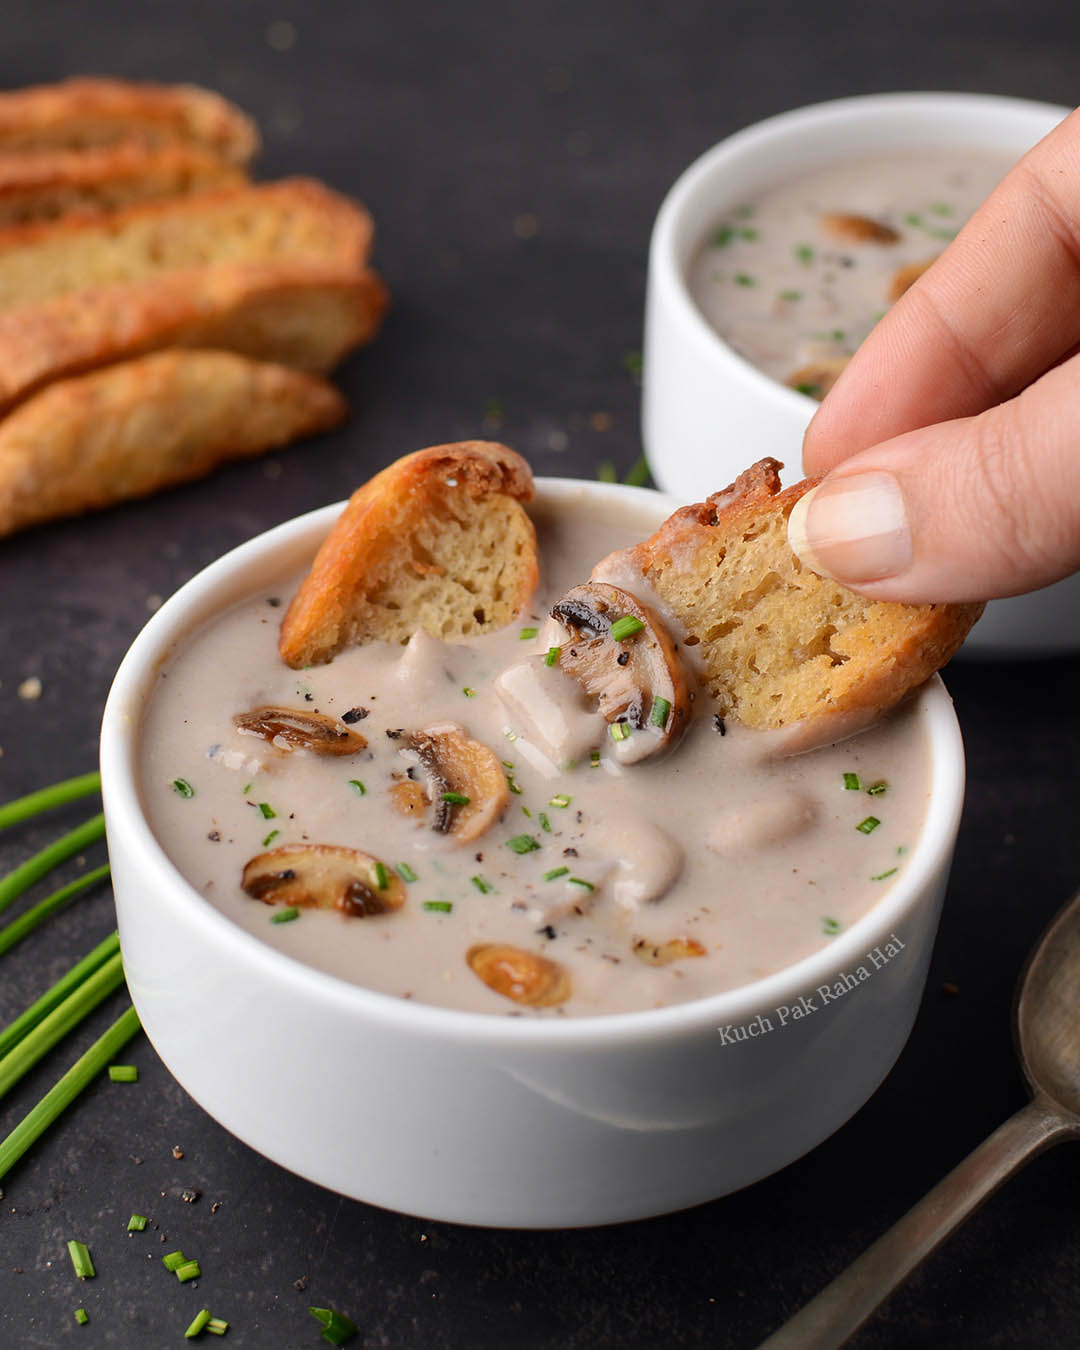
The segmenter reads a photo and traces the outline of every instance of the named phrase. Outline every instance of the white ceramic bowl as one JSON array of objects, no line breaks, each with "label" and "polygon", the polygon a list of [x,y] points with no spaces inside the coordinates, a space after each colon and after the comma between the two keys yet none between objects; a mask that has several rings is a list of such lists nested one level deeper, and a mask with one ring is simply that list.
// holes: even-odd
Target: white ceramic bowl
[{"label": "white ceramic bowl", "polygon": [[[557,1227],[605,1223],[668,1212],[730,1192],[782,1167],[823,1140],[855,1112],[887,1073],[907,1039],[920,1000],[961,811],[964,771],[960,735],[949,697],[937,678],[919,696],[919,709],[933,747],[929,819],[899,880],[875,908],[821,951],[755,984],[689,1004],[638,1013],[566,1020],[510,1018],[447,1010],[368,991],[303,965],[236,926],[194,889],[171,864],[147,823],[136,768],[143,709],[171,644],[224,608],[306,566],[339,513],[340,503],[287,523],[231,552],[191,580],[151,618],[120,666],[105,710],[101,741],[103,792],[121,942],[130,992],[151,1042],[180,1083],[220,1123],[263,1154],[302,1176],[357,1199],[421,1216],[490,1226]],[[658,521],[672,509],[671,499],[633,488],[567,480],[539,480],[541,501],[654,502]],[[816,990],[862,965],[870,978],[825,1005]],[[728,1028],[757,1027],[741,1041]]]},{"label": "white ceramic bowl", "polygon": [[[732,349],[701,314],[687,287],[687,270],[699,246],[718,218],[776,183],[845,158],[885,150],[950,146],[1002,150],[1018,158],[1068,114],[1064,107],[996,96],[938,93],[912,93],[848,98],[794,110],[745,128],[709,150],[680,176],[661,205],[651,240],[645,323],[643,389],[643,440],[655,480],[664,490],[691,501],[725,486],[752,461],[769,454],[798,471],[803,433],[818,404],[765,375]],[[1079,574],[1033,595],[992,603],[968,639],[964,652],[990,655],[1041,656],[1080,648],[1080,578]]]}]

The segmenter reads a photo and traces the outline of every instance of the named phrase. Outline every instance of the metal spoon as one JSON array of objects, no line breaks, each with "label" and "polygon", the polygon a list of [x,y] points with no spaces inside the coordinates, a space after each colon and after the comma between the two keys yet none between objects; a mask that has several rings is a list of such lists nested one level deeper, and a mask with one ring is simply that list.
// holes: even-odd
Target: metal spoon
[{"label": "metal spoon", "polygon": [[1017,986],[1014,1032],[1021,1064],[1033,1097],[1030,1103],[1005,1122],[847,1269],[762,1344],[759,1350],[837,1350],[929,1253],[1030,1158],[1062,1140],[1080,1137],[1080,892],[1055,917],[1029,957]]}]

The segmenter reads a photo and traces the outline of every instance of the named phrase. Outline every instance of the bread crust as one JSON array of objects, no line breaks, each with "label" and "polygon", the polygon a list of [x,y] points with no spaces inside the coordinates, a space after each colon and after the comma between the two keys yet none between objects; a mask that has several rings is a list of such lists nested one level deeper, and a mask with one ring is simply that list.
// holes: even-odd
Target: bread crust
[{"label": "bread crust", "polygon": [[[651,537],[625,553],[630,565],[641,573],[685,630],[686,638],[703,662],[705,683],[725,714],[753,727],[777,727],[823,718],[850,719],[891,708],[953,656],[984,607],[980,604],[906,605],[867,599],[806,570],[786,542],[787,519],[796,502],[821,480],[810,478],[781,491],[779,462],[769,457],[752,466],[725,490],[675,512]],[[778,638],[788,660],[776,660],[769,643]],[[756,651],[754,635],[759,624],[769,635]]]},{"label": "bread crust", "polygon": [[118,364],[86,376],[53,383],[0,423],[0,535],[50,519],[82,513],[204,475],[226,460],[254,455],[340,423],[348,411],[342,394],[323,380],[279,366],[220,351],[173,351]]},{"label": "bread crust", "polygon": [[153,145],[179,142],[208,148],[234,164],[247,165],[259,149],[259,135],[254,121],[223,96],[193,84],[165,85],[92,77],[77,77],[65,81],[0,92],[0,152],[48,149],[82,149],[134,139]]},{"label": "bread crust", "polygon": [[[533,479],[526,461],[507,446],[492,442],[468,441],[430,447],[400,458],[353,493],[283,618],[279,646],[281,658],[293,668],[329,661],[345,644],[389,635],[376,616],[364,615],[363,607],[389,572],[414,561],[409,552],[413,535],[421,524],[446,512],[465,518],[462,505],[479,504],[487,511],[499,507],[507,514],[506,543],[517,542],[517,562],[507,579],[513,586],[506,623],[521,610],[535,589],[538,573],[535,530],[519,504],[534,497]],[[418,587],[425,572],[437,581],[446,566],[439,557],[417,563],[414,584]],[[486,614],[471,625],[471,631],[484,632],[500,625]]]}]

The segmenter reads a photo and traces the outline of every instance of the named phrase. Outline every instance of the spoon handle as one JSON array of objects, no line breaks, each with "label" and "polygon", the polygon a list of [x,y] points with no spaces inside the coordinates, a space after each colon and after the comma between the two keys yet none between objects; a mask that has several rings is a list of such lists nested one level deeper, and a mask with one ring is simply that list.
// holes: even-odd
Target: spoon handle
[{"label": "spoon handle", "polygon": [[785,1324],[762,1343],[758,1350],[837,1350],[925,1257],[1028,1159],[1077,1130],[1075,1121],[1064,1117],[1043,1098],[1037,1097],[992,1133],[889,1230]]}]

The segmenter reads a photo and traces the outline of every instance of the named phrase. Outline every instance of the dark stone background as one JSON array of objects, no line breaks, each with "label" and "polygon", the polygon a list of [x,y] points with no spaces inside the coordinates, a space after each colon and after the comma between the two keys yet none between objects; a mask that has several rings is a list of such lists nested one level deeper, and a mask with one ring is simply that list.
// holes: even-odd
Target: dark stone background
[{"label": "dark stone background", "polygon": [[[429,443],[482,433],[489,403],[503,406],[501,434],[542,472],[592,476],[603,458],[625,470],[638,456],[638,390],[622,364],[639,339],[649,223],[668,184],[693,157],[740,125],[794,105],[843,94],[907,88],[991,91],[1074,103],[1080,8],[1051,0],[922,3],[551,3],[134,3],[8,3],[3,6],[0,86],[88,71],[208,83],[255,113],[265,134],[263,176],[308,172],[366,200],[379,223],[377,260],[396,297],[384,334],[340,373],[355,414],[344,431],[151,500],[0,542],[0,801],[93,766],[101,707],[116,663],[148,614],[148,597],[166,595],[226,548],[294,514],[342,496],[391,457]],[[899,1065],[860,1115],[807,1158],[745,1192],[677,1216],[603,1230],[544,1234],[470,1230],[395,1216],[326,1193],[254,1155],[191,1103],[140,1037],[128,1055],[142,1070],[135,1088],[98,1082],[7,1179],[0,1214],[0,1346],[171,1346],[203,1303],[232,1321],[228,1344],[272,1349],[322,1344],[306,1304],[333,1304],[356,1319],[370,1348],[751,1346],[848,1262],[1025,1098],[1009,1040],[1014,975],[1044,923],[1076,886],[1077,659],[1032,665],[960,665],[948,673],[970,752],[968,802],[950,893],[921,1017]],[[1075,1346],[1080,1318],[1077,1151],[1060,1149],[1035,1162],[932,1259],[853,1342],[862,1348]],[[54,920],[0,962],[0,1019],[7,1021],[112,927],[107,888]],[[4,1134],[120,1009],[115,997],[18,1087],[0,1110]],[[90,811],[82,804],[0,838],[4,870]],[[166,1278],[156,1257],[178,1245],[200,1257],[206,1274],[195,1291]],[[72,1235],[90,1242],[100,1276],[79,1288],[63,1245]],[[169,1236],[123,1234],[130,1211],[146,1212]],[[275,50],[267,26],[285,19],[296,27],[293,46]],[[15,688],[29,674],[44,681],[39,702],[19,701]],[[514,233],[520,216],[536,216],[535,236]],[[176,1197],[189,1184],[203,1192],[192,1207]],[[93,1321],[82,1329],[71,1315],[83,1303]]]}]

